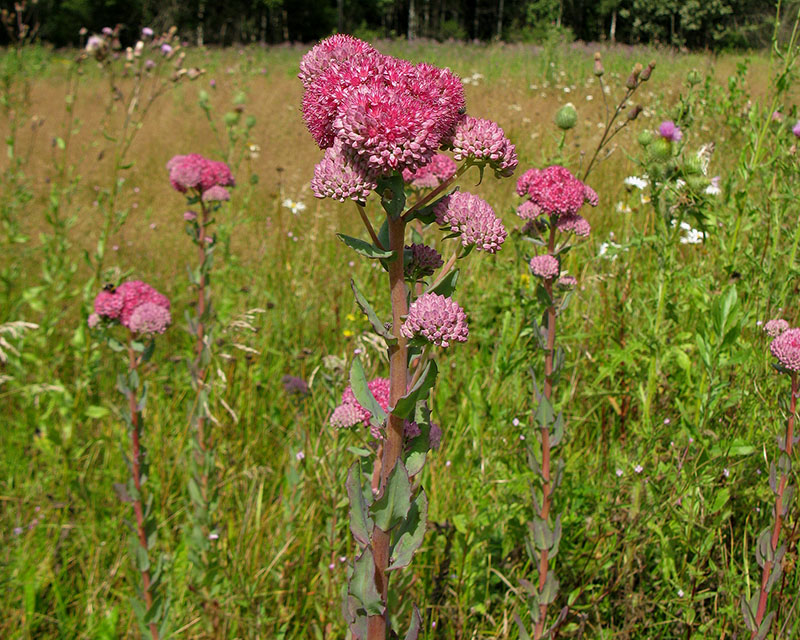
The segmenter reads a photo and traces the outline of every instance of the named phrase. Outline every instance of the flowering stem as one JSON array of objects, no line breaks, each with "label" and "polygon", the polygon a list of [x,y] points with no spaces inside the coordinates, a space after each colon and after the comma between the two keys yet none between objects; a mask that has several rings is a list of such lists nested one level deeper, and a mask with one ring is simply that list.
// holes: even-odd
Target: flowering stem
[{"label": "flowering stem", "polygon": [[[141,496],[140,449],[140,435],[141,429],[140,418],[134,389],[128,388],[126,392],[129,407],[131,422],[131,443],[132,447],[131,472],[136,494],[133,500],[133,505],[137,527],[137,535],[139,543],[146,553],[148,548],[144,514]],[[145,602],[148,610],[152,607],[153,597],[150,588],[151,580],[149,570],[143,568],[141,572]],[[128,348],[129,362],[129,371],[134,372],[138,368],[139,360],[132,343],[132,336],[129,336]],[[158,640],[158,631],[155,623],[150,623],[149,627],[153,640]]]},{"label": "flowering stem", "polygon": [[[776,493],[775,510],[774,508],[775,520],[770,541],[773,558],[777,550],[781,530],[783,523],[783,501],[784,493],[788,480],[787,472],[782,472]],[[758,635],[758,631],[765,614],[769,592],[767,584],[773,569],[774,560],[765,558],[763,568],[760,595],[755,620],[755,628],[750,636],[752,640]],[[791,375],[791,388],[790,411],[787,423],[783,450],[787,457],[791,458],[794,434],[794,428],[798,389],[798,373],[794,370]]]},{"label": "flowering stem", "polygon": [[[205,330],[203,317],[206,312],[206,287],[207,277],[205,268],[207,259],[206,246],[207,242],[206,229],[209,213],[205,203],[200,199],[202,214],[199,222],[198,241],[198,255],[200,271],[198,285],[198,293],[196,309],[197,313],[196,346],[196,370],[198,390],[198,395],[204,383],[206,371],[202,364],[202,356],[204,348]],[[197,439],[201,452],[205,452],[207,448],[204,435],[204,414],[201,406],[197,418]],[[201,477],[202,485],[201,489],[205,495],[207,476],[204,469]]]},{"label": "flowering stem", "polygon": [[431,191],[425,196],[419,200],[403,214],[402,219],[406,223],[414,213],[425,206],[445,190],[456,180],[467,171],[471,165],[465,161],[457,170],[453,176],[448,179],[443,181],[440,185]]},{"label": "flowering stem", "polygon": [[[406,223],[403,217],[392,218],[388,216],[388,224],[390,249],[395,255],[389,263],[389,274],[392,311],[392,332],[397,342],[389,348],[390,366],[390,405],[394,407],[407,390],[408,365],[407,360],[407,340],[400,330],[403,316],[408,314],[407,289],[404,278],[403,252],[404,248]],[[375,568],[375,585],[386,607],[383,614],[373,615],[368,618],[368,640],[386,640],[388,621],[388,578],[386,571],[389,561],[390,533],[375,526],[373,531],[371,544]],[[403,446],[404,420],[390,413],[381,457],[380,484],[380,491],[384,491],[387,485],[387,480],[399,457]]]},{"label": "flowering stem", "polygon": [[[549,403],[552,397],[555,342],[556,328],[556,309],[553,300],[553,279],[545,279],[544,284],[551,302],[547,309],[547,339],[546,344],[544,396]],[[544,482],[542,492],[542,503],[539,517],[546,522],[549,516],[551,505],[551,456],[550,431],[547,425],[541,426],[542,450],[541,476]],[[543,593],[549,568],[548,548],[540,551],[538,592]],[[538,640],[542,637],[546,620],[547,604],[543,602],[539,605],[540,613],[534,629],[534,640]],[[555,238],[556,226],[551,222],[548,243],[548,251],[552,256],[555,246]]]},{"label": "flowering stem", "polygon": [[[628,89],[624,97],[616,107],[614,113],[609,119],[607,114],[606,125],[604,132],[584,173],[582,179],[585,182],[601,150],[627,123],[625,123],[609,136],[609,132],[614,122],[619,115],[623,107],[636,89]],[[603,89],[601,80],[601,92],[605,98],[605,93]]]}]

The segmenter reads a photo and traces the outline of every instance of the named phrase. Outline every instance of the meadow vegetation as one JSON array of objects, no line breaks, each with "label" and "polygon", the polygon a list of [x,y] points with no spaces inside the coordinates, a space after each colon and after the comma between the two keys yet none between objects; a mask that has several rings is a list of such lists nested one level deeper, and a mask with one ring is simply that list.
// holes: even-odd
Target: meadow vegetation
[{"label": "meadow vegetation", "polygon": [[[579,282],[557,330],[566,355],[553,398],[569,428],[560,449],[565,476],[554,498],[563,529],[556,565],[561,588],[553,610],[569,607],[558,638],[748,638],[739,599],[759,594],[762,577],[755,550],[759,533],[774,521],[771,485],[789,410],[789,379],[775,370],[763,322],[780,317],[799,325],[797,248],[800,238],[795,42],[771,52],[715,55],[636,47],[552,43],[545,46],[377,42],[382,52],[451,69],[463,79],[469,115],[496,120],[516,147],[520,168],[513,180],[485,180],[479,190],[510,230],[503,251],[489,260],[470,260],[461,270],[459,297],[469,301],[470,340],[443,351],[430,407],[442,430],[441,448],[430,454],[421,478],[429,501],[427,534],[410,570],[393,574],[391,594],[398,629],[405,629],[413,601],[420,607],[424,638],[520,638],[513,616],[525,608],[518,581],[535,573],[525,546],[532,506],[525,443],[534,439],[531,367],[539,367],[536,282],[519,264],[531,251],[522,235],[514,182],[524,169],[559,163],[581,177],[605,129],[606,108],[592,56],[601,51],[611,106],[620,99],[633,64],[655,61],[655,71],[634,97],[643,110],[602,152],[586,181],[599,196],[599,206],[586,213],[592,234],[563,257],[562,267]],[[142,88],[142,99],[159,92],[147,114],[129,107],[135,79],[119,76],[112,91],[107,72],[90,59],[75,67],[76,51],[52,51],[33,45],[1,52],[2,115],[7,151],[0,161],[0,332],[12,322],[36,323],[0,333],[0,534],[1,638],[124,638],[138,633],[129,600],[139,576],[127,560],[127,511],[120,502],[127,434],[115,386],[127,366],[86,327],[94,296],[105,283],[142,278],[171,298],[174,325],[185,324],[197,292],[186,281],[187,265],[197,266],[196,248],[184,238],[184,203],[170,186],[165,164],[176,154],[196,153],[228,163],[238,183],[217,215],[212,294],[217,316],[209,370],[214,434],[215,578],[201,610],[191,586],[194,567],[188,537],[192,391],[189,372],[195,337],[175,326],[158,339],[153,357],[142,369],[149,382],[144,431],[159,550],[166,562],[161,590],[169,596],[170,638],[345,638],[341,599],[355,545],[348,529],[347,470],[364,435],[329,426],[357,351],[370,377],[387,375],[386,353],[351,296],[350,277],[370,292],[374,307],[389,308],[389,291],[378,263],[359,260],[334,232],[365,238],[356,207],[314,198],[308,185],[322,156],[301,121],[299,63],[308,46],[187,49],[184,66],[204,73],[172,83],[168,60]],[[799,513],[795,500],[785,513],[785,568],[769,599],[776,616],[768,637],[789,639],[800,635]],[[642,189],[626,178],[653,171],[653,154],[639,139],[667,119],[682,127],[681,153]],[[553,124],[556,111],[569,101],[578,112],[577,126],[563,133]],[[466,190],[479,180],[474,170],[458,179]]]}]

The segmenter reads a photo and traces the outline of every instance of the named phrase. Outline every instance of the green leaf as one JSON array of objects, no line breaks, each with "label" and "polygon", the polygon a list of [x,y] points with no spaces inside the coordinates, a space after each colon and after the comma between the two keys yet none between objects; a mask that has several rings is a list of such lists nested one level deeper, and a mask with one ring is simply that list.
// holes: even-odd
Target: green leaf
[{"label": "green leaf", "polygon": [[386,413],[374,397],[372,393],[369,389],[365,373],[360,360],[357,356],[353,361],[350,372],[350,382],[351,388],[359,404],[371,413],[371,422],[378,427],[382,426],[386,418]]},{"label": "green leaf", "polygon": [[459,278],[460,270],[456,269],[447,274],[439,283],[434,286],[429,287],[424,293],[435,293],[449,298],[455,290],[458,279]]},{"label": "green leaf", "polygon": [[418,640],[422,624],[420,613],[416,604],[412,604],[412,618],[409,629],[405,636],[404,640]]},{"label": "green leaf", "polygon": [[382,250],[370,243],[363,240],[340,233],[336,233],[337,237],[349,247],[359,254],[372,259],[382,259],[394,257],[394,252],[386,250]]},{"label": "green leaf", "polygon": [[543,429],[548,429],[553,422],[555,416],[552,405],[546,396],[542,395],[539,400],[535,416],[536,423]]},{"label": "green leaf", "polygon": [[353,279],[351,279],[351,287],[358,305],[366,316],[377,334],[384,338],[389,345],[395,344],[397,340],[380,320],[375,312],[367,300],[361,292]]},{"label": "green leaf", "polygon": [[407,516],[397,534],[397,540],[390,554],[390,564],[387,570],[393,570],[408,566],[416,550],[421,546],[427,525],[428,499],[423,489],[412,503]]},{"label": "green leaf", "polygon": [[390,530],[400,521],[407,517],[410,507],[411,488],[407,470],[399,458],[390,473],[382,496],[375,501],[369,511],[376,526],[385,532]]},{"label": "green leaf", "polygon": [[346,483],[346,487],[350,502],[350,529],[355,539],[360,543],[365,546],[369,544],[369,533],[372,523],[367,514],[367,507],[362,490],[360,476],[360,462],[355,462],[349,469]]},{"label": "green leaf", "polygon": [[540,595],[542,604],[551,604],[557,597],[559,586],[559,582],[555,577],[551,569],[546,576],[545,582]]},{"label": "green leaf", "polygon": [[109,411],[106,407],[95,405],[90,405],[86,410],[85,414],[87,418],[94,419],[99,419],[109,415]]},{"label": "green leaf", "polygon": [[399,172],[395,171],[391,176],[378,178],[376,191],[381,197],[381,205],[389,216],[393,218],[398,218],[402,213],[405,206],[405,186],[402,176]]},{"label": "green leaf", "polygon": [[373,556],[371,551],[368,547],[355,561],[353,573],[349,583],[349,594],[358,599],[368,615],[382,615],[385,608],[375,584],[375,569]]},{"label": "green leaf", "polygon": [[438,367],[435,361],[430,360],[412,389],[405,395],[398,400],[396,407],[389,409],[390,413],[402,419],[406,419],[414,410],[418,401],[423,400],[427,397],[428,392],[435,382],[438,374]]}]

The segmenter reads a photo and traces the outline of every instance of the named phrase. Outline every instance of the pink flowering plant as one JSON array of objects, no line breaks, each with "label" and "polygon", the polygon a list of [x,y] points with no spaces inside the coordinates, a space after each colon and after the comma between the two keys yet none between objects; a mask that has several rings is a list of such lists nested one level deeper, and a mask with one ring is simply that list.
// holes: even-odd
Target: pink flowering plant
[{"label": "pink flowering plant", "polygon": [[[557,598],[559,586],[552,564],[558,551],[561,534],[561,515],[553,516],[553,496],[562,479],[564,462],[553,458],[554,449],[561,443],[564,435],[564,415],[555,409],[553,392],[564,364],[564,352],[556,343],[556,328],[558,316],[566,309],[576,281],[574,277],[562,275],[562,261],[570,249],[573,238],[587,238],[591,229],[590,224],[580,213],[585,203],[596,207],[599,199],[596,193],[564,167],[555,164],[544,169],[529,169],[517,181],[517,193],[526,200],[516,209],[521,218],[526,221],[527,237],[541,252],[529,258],[528,265],[534,278],[535,297],[543,311],[542,326],[533,320],[534,330],[539,346],[545,353],[543,376],[533,373],[533,388],[534,421],[539,428],[535,445],[526,439],[528,463],[536,478],[532,493],[534,500],[534,518],[529,524],[530,535],[526,542],[529,554],[536,569],[536,581],[521,579],[520,583],[527,599],[533,626],[533,638],[549,637],[562,623],[567,613],[566,606],[548,626],[547,609]],[[521,637],[526,639],[530,636],[521,618],[515,614]]]},{"label": "pink flowering plant", "polygon": [[[116,287],[109,285],[97,294],[94,301],[94,311],[88,318],[89,329],[101,332],[112,351],[127,354],[127,373],[118,375],[117,388],[126,399],[126,405],[122,412],[130,440],[130,451],[126,461],[129,472],[127,483],[114,485],[121,500],[132,505],[135,521],[127,523],[130,530],[129,551],[133,565],[140,574],[141,582],[131,603],[142,634],[155,640],[168,634],[168,602],[162,590],[164,559],[161,555],[156,560],[157,525],[153,510],[153,495],[145,495],[144,489],[148,476],[148,457],[143,438],[144,430],[143,415],[147,394],[147,385],[141,382],[140,373],[153,354],[156,335],[163,334],[172,322],[169,299],[142,281],[127,281]],[[126,330],[125,341],[119,341],[112,333],[118,325]]]},{"label": "pink flowering plant", "polygon": [[745,594],[741,598],[741,607],[746,628],[750,633],[751,640],[763,640],[769,633],[776,616],[776,608],[768,610],[770,595],[779,584],[782,597],[786,580],[784,572],[792,566],[787,562],[787,545],[794,532],[786,526],[796,487],[791,482],[793,473],[792,454],[799,437],[795,435],[795,424],[797,409],[797,399],[800,388],[798,384],[798,372],[800,368],[800,328],[789,328],[786,320],[771,321],[766,331],[775,336],[770,345],[770,351],[777,361],[773,365],[775,369],[790,376],[791,388],[785,433],[778,438],[780,454],[770,462],[769,485],[775,497],[771,525],[761,531],[757,539],[755,551],[757,563],[762,570],[760,586],[749,599]]},{"label": "pink flowering plant", "polygon": [[[349,385],[329,420],[334,427],[362,427],[369,446],[360,448],[361,459],[349,469],[346,485],[351,504],[350,528],[359,550],[349,569],[343,611],[352,636],[364,640],[384,640],[395,636],[396,612],[389,610],[391,573],[408,566],[424,538],[429,500],[418,479],[428,451],[437,447],[442,434],[431,418],[428,399],[439,372],[433,350],[466,341],[469,333],[466,311],[452,298],[459,275],[456,263],[473,251],[495,254],[508,234],[490,205],[478,196],[449,187],[473,165],[482,175],[489,168],[498,178],[511,176],[517,166],[516,150],[497,123],[465,114],[466,105],[461,80],[448,70],[382,55],[369,44],[346,35],[336,35],[318,44],[301,60],[299,76],[304,86],[303,116],[310,133],[324,153],[310,184],[316,197],[353,201],[370,240],[338,234],[343,243],[364,258],[376,261],[387,271],[391,303],[391,320],[382,318],[355,282],[351,282],[356,302],[386,345],[390,364],[388,377],[369,380],[359,357],[353,359]],[[424,236],[439,227],[457,243],[448,260]],[[420,638],[421,617],[415,604],[407,640]],[[371,220],[376,214],[384,219],[377,232]],[[416,223],[411,244],[407,244],[408,226]],[[382,213],[367,209],[369,203],[379,203]]]},{"label": "pink flowering plant", "polygon": [[[197,265],[188,269],[190,283],[197,293],[194,312],[187,315],[189,332],[194,340],[194,352],[189,367],[194,396],[189,416],[193,434],[188,493],[192,507],[188,531],[189,558],[194,569],[193,591],[201,598],[203,610],[213,613],[218,608],[213,605],[218,560],[214,542],[219,536],[215,515],[218,502],[216,484],[213,478],[215,463],[214,446],[210,428],[216,421],[210,409],[213,387],[209,379],[209,372],[213,357],[211,352],[216,316],[211,297],[210,282],[217,237],[212,231],[216,215],[230,198],[229,188],[236,184],[227,163],[208,159],[198,154],[176,155],[166,164],[172,188],[186,196],[187,209],[183,215],[186,232],[196,247]],[[209,624],[214,627],[216,616],[210,614]]]}]

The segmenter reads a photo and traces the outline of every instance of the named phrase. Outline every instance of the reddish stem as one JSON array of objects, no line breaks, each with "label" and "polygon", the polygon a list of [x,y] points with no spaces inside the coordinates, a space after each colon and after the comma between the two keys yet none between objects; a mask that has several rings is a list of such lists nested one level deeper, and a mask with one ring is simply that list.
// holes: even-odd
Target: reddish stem
[{"label": "reddish stem", "polygon": [[[397,342],[389,348],[390,362],[390,405],[395,406],[400,398],[406,394],[408,374],[407,359],[407,341],[400,331],[404,316],[408,313],[407,288],[404,279],[403,255],[406,223],[400,217],[394,218],[388,217],[388,223],[390,251],[396,253],[389,264],[389,274],[392,309],[392,331]],[[373,532],[371,544],[375,569],[375,584],[386,608],[383,615],[375,615],[368,618],[368,640],[385,640],[388,626],[388,577],[386,573],[389,557],[390,534],[375,526]],[[402,451],[404,430],[404,420],[389,413],[380,466],[380,491],[385,490],[388,477],[395,465]]]},{"label": "reddish stem", "polygon": [[[198,258],[200,268],[196,309],[197,314],[196,353],[196,370],[198,389],[198,397],[206,376],[206,370],[201,368],[201,359],[204,348],[205,326],[202,319],[206,311],[206,280],[205,265],[207,258],[206,246],[207,242],[206,229],[209,213],[204,202],[200,199],[202,212],[199,224],[198,243]],[[199,447],[203,455],[207,450],[204,431],[205,418],[202,412],[202,408],[197,408],[198,413],[197,420],[197,438]],[[201,465],[201,489],[204,500],[207,493],[207,476],[205,472],[205,463]]]},{"label": "reddish stem", "polygon": [[[548,402],[551,401],[553,385],[552,377],[554,366],[554,360],[556,325],[556,311],[553,299],[553,279],[545,279],[544,285],[551,302],[547,309],[547,333],[545,367],[545,378],[544,395]],[[551,447],[548,426],[541,426],[542,456],[541,475],[544,481],[542,492],[542,502],[541,509],[538,515],[542,520],[547,521],[551,506]],[[538,587],[540,594],[544,587],[549,569],[549,556],[547,548],[540,551],[539,570],[539,583]],[[541,602],[539,617],[534,630],[534,640],[539,640],[543,635],[546,618],[547,604]],[[552,255],[555,249],[555,236],[556,226],[551,218],[550,232],[548,240],[548,252]]]},{"label": "reddish stem", "polygon": [[[128,401],[131,420],[131,442],[132,446],[131,469],[133,482],[137,492],[136,499],[133,500],[133,506],[136,519],[139,543],[146,553],[148,547],[145,527],[143,507],[141,497],[140,452],[140,432],[141,428],[134,389],[128,389],[126,394]],[[145,601],[148,610],[152,607],[153,599],[150,589],[151,578],[148,570],[141,571]],[[129,337],[128,351],[129,355],[129,371],[135,371],[139,363],[138,358],[132,344],[132,337]],[[149,627],[153,640],[158,640],[158,631],[155,623],[150,623]]]},{"label": "reddish stem", "polygon": [[[775,520],[770,543],[773,554],[777,551],[780,533],[783,522],[783,498],[786,485],[788,481],[787,474],[781,473],[775,504]],[[765,560],[762,572],[761,588],[758,606],[755,618],[755,628],[750,636],[752,640],[758,635],[758,630],[764,617],[766,610],[768,596],[767,583],[775,562],[771,560]],[[798,379],[797,372],[791,372],[791,387],[790,414],[788,418],[784,446],[784,452],[791,458],[794,434],[794,427],[798,389]]]}]

